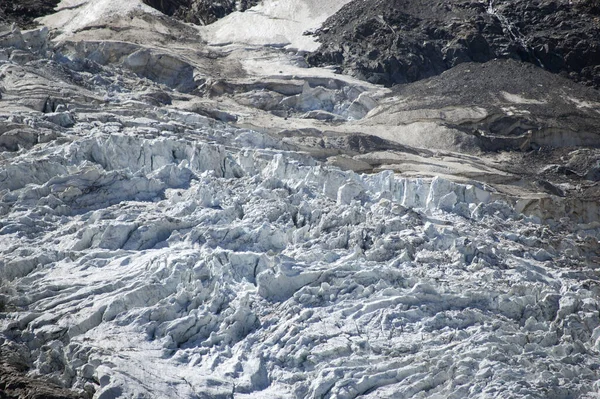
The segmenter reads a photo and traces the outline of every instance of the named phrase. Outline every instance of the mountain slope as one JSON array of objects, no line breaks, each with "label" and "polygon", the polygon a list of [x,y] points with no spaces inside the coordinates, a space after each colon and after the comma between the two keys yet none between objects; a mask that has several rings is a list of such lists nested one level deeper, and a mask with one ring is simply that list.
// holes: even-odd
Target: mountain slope
[{"label": "mountain slope", "polygon": [[599,72],[600,57],[598,17],[598,8],[590,1],[545,0],[532,2],[519,0],[488,1],[454,1],[431,4],[414,0],[377,1],[369,2],[354,0],[329,19],[316,33],[322,46],[307,58],[311,65],[339,65],[341,71],[378,83],[390,85],[415,81],[436,75],[463,62],[486,62],[495,58],[507,58],[531,63],[574,80],[597,88],[600,83]]}]

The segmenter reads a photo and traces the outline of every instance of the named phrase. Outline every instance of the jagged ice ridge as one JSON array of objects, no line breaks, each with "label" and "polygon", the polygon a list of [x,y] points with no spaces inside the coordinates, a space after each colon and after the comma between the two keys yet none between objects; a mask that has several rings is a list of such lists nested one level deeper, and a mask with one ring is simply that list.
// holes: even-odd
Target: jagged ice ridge
[{"label": "jagged ice ridge", "polygon": [[[135,397],[180,398],[398,397],[403,398],[527,397],[534,398],[594,397],[600,390],[598,379],[600,339],[597,263],[598,223],[576,224],[570,219],[549,220],[521,212],[526,204],[481,183],[461,184],[441,178],[407,178],[389,171],[364,175],[327,166],[264,133],[236,127],[195,113],[143,103],[139,87],[157,89],[145,76],[175,87],[181,70],[195,84],[187,66],[167,59],[150,71],[143,68],[148,53],[142,50],[126,62],[119,43],[80,45],[64,44],[65,54],[56,53],[57,59],[75,69],[78,55],[112,56],[139,76],[83,73],[91,90],[75,90],[63,82],[42,90],[52,80],[7,79],[8,92],[21,91],[39,112],[20,110],[0,115],[2,126],[0,164],[0,298],[7,311],[0,320],[0,344],[31,362],[33,376],[46,377],[63,386],[81,389],[95,398]],[[34,75],[21,65],[33,54],[15,50],[0,63],[0,73]],[[11,46],[44,48],[46,30],[4,36]],[[328,99],[336,93],[302,88],[293,101]],[[71,96],[72,104],[54,104],[48,95],[62,90]],[[114,88],[120,84],[100,106],[98,87]]]},{"label": "jagged ice ridge", "polygon": [[[145,119],[147,126],[161,126],[144,134],[131,122],[79,122],[67,130],[69,138],[18,154],[1,170],[2,256],[0,270],[21,307],[36,309],[3,321],[3,331],[16,331],[32,355],[37,369],[65,385],[84,388],[94,380],[100,386],[94,397],[180,397],[248,395],[266,397],[354,397],[372,392],[400,397],[475,397],[488,395],[554,397],[597,391],[596,356],[600,334],[596,284],[589,280],[589,272],[571,266],[585,263],[581,243],[586,234],[572,234],[560,239],[535,217],[524,217],[484,187],[457,184],[441,179],[405,179],[388,172],[364,175],[323,166],[304,154],[264,148],[265,136],[249,130],[241,130],[189,113],[172,111]],[[187,134],[175,133],[184,123]]]}]

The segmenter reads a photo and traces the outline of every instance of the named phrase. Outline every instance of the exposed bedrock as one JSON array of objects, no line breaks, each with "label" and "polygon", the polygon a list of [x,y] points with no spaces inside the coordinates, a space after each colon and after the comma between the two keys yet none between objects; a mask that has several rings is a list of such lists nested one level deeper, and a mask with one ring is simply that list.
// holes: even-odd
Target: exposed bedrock
[{"label": "exposed bedrock", "polygon": [[486,62],[495,58],[508,58],[528,62],[588,85],[600,88],[600,29],[596,21],[598,10],[593,1],[542,0],[533,2],[518,0],[486,1],[471,1],[455,0],[447,2],[429,3],[407,0],[365,2],[361,0],[355,0],[327,20],[323,27],[316,32],[322,45],[317,51],[308,56],[307,61],[313,65],[339,65],[340,70],[372,82],[388,85],[411,82],[433,76],[464,62]]},{"label": "exposed bedrock", "polygon": [[51,13],[61,0],[16,0],[14,1],[8,0],[0,2],[0,24],[4,23],[8,24],[15,23],[19,26],[25,28],[33,27],[35,24],[34,19]]},{"label": "exposed bedrock", "polygon": [[210,0],[143,0],[144,3],[162,12],[167,15],[172,16],[183,21],[203,25],[209,24],[235,11],[244,11],[260,2],[260,0],[226,0],[217,2]]}]

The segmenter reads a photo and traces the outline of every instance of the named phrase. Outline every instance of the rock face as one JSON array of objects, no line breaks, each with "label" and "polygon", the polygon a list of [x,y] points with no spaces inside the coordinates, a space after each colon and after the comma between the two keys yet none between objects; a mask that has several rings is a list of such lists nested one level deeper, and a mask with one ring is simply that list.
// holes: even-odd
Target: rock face
[{"label": "rock face", "polygon": [[168,15],[173,16],[183,21],[203,25],[207,25],[235,11],[244,11],[260,2],[260,0],[226,0],[222,1],[206,0],[144,0],[144,3]]},{"label": "rock face", "polygon": [[33,20],[44,15],[51,13],[60,0],[20,0],[16,1],[4,1],[0,2],[0,23],[16,23],[22,27],[30,27],[36,24]]},{"label": "rock face", "polygon": [[312,65],[339,65],[340,70],[372,82],[388,85],[411,82],[433,76],[464,62],[485,62],[495,58],[509,58],[534,64],[547,70],[594,87],[600,87],[600,28],[597,23],[598,7],[591,1],[542,0],[533,2],[518,0],[488,1],[454,1],[431,3],[410,0],[370,1],[354,0],[331,18],[316,33],[323,45],[306,59]]}]

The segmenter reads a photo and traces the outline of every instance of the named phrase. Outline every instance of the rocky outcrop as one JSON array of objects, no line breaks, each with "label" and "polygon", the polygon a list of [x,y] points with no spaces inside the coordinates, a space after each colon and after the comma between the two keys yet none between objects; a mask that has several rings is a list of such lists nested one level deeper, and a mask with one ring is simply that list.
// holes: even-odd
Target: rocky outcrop
[{"label": "rocky outcrop", "polygon": [[0,2],[0,23],[15,23],[22,27],[31,27],[35,25],[34,19],[51,13],[59,2],[59,0],[20,0],[16,1],[4,1]]},{"label": "rocky outcrop", "polygon": [[361,0],[355,0],[334,15],[316,32],[322,44],[318,50],[306,58],[311,65],[339,65],[340,71],[377,83],[388,85],[411,82],[433,76],[464,62],[486,62],[495,58],[508,58],[527,62],[591,86],[600,87],[600,28],[597,23],[598,6],[592,1],[543,0],[534,2],[520,0],[482,1],[455,0],[431,4],[407,0],[365,2]]},{"label": "rocky outcrop", "polygon": [[223,1],[199,0],[144,0],[144,3],[166,14],[187,22],[203,25],[209,24],[235,11],[244,11],[260,2],[260,0],[227,0]]},{"label": "rocky outcrop", "polygon": [[0,398],[5,399],[84,399],[92,396],[84,393],[78,393],[60,387],[44,379],[28,377],[26,373],[29,368],[17,351],[9,350],[7,345],[0,348]]}]

